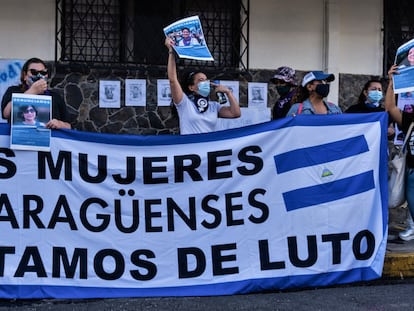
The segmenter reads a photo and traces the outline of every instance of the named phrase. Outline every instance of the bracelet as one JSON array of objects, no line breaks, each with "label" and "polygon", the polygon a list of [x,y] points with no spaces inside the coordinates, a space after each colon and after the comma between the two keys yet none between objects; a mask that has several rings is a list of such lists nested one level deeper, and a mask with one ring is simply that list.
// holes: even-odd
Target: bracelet
[{"label": "bracelet", "polygon": [[171,54],[174,54],[174,51],[170,51],[167,53]]}]

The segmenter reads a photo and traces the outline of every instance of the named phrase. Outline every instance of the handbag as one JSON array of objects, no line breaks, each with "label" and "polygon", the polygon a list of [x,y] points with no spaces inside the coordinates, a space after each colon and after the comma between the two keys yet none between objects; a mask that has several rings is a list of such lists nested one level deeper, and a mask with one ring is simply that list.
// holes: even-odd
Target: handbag
[{"label": "handbag", "polygon": [[405,185],[406,163],[406,146],[412,130],[414,125],[414,122],[412,122],[402,145],[398,153],[394,157],[391,162],[391,172],[390,177],[388,183],[388,207],[393,208],[397,207],[401,205],[405,202]]}]

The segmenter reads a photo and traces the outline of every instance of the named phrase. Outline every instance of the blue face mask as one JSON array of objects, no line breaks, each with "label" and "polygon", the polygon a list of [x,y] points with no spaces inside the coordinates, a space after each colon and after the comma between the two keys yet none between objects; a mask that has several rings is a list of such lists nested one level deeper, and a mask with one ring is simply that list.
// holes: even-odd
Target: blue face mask
[{"label": "blue face mask", "polygon": [[204,97],[208,97],[210,93],[210,81],[208,80],[204,81],[202,81],[198,83],[198,94]]},{"label": "blue face mask", "polygon": [[367,96],[369,100],[370,101],[374,103],[378,103],[383,97],[383,95],[381,91],[377,90],[372,90],[368,92],[368,96]]}]

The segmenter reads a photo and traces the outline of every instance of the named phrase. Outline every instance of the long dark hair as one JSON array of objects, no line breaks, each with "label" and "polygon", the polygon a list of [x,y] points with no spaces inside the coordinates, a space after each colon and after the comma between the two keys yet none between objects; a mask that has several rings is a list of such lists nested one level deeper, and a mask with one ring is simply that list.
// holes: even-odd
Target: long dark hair
[{"label": "long dark hair", "polygon": [[302,103],[304,101],[308,98],[310,94],[307,88],[301,85],[297,87],[295,93],[292,98],[291,101],[292,104],[298,103]]},{"label": "long dark hair", "polygon": [[[184,71],[180,78],[180,84],[183,91],[186,95],[188,95],[192,94],[192,92],[189,88],[189,86],[194,85],[195,81],[194,82],[195,75],[199,73],[203,73],[202,71],[198,70],[195,70],[191,71]],[[171,112],[172,116],[178,119],[178,113],[176,107],[171,99]]]},{"label": "long dark hair", "polygon": [[195,81],[194,82],[195,75],[199,73],[203,73],[202,71],[198,70],[194,70],[192,71],[188,71],[183,73],[180,80],[180,84],[184,93],[187,95],[191,94],[193,92],[189,90],[189,86],[194,85]]},{"label": "long dark hair", "polygon": [[358,104],[365,104],[367,97],[364,93],[364,91],[367,91],[371,84],[374,83],[378,83],[382,85],[382,81],[378,79],[369,79],[364,85],[358,98]]}]

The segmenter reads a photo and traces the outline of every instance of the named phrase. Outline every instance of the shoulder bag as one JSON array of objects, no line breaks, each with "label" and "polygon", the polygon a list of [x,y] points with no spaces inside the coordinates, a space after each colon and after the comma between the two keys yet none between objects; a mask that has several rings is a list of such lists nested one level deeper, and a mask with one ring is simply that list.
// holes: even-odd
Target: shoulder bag
[{"label": "shoulder bag", "polygon": [[398,153],[394,157],[391,162],[392,169],[388,183],[388,207],[393,208],[397,207],[401,205],[405,202],[405,184],[406,162],[406,146],[414,125],[414,122],[412,122],[407,133],[402,146]]}]

